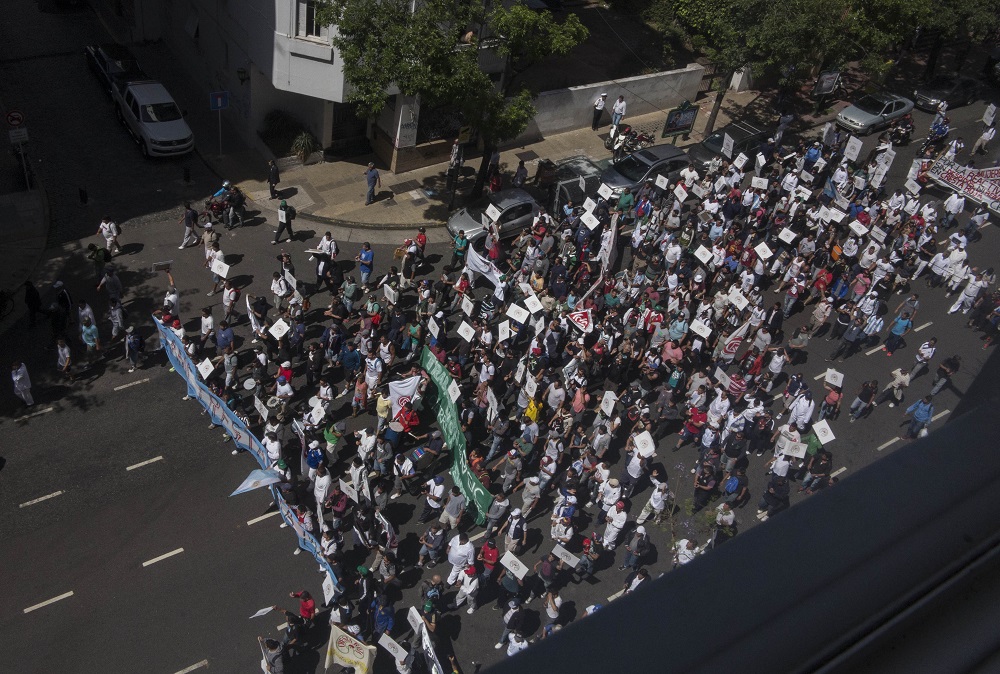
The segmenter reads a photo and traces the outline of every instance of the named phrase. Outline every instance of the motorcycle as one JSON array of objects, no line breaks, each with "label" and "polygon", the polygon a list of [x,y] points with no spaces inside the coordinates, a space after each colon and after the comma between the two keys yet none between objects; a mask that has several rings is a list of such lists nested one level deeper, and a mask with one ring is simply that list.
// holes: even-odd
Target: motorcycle
[{"label": "motorcycle", "polygon": [[605,140],[604,145],[607,150],[613,150],[616,145],[616,141],[620,135],[626,135],[632,130],[630,125],[624,124],[613,125],[610,130],[608,138]]},{"label": "motorcycle", "polygon": [[950,131],[949,121],[946,117],[943,122],[933,125],[930,130],[925,140],[918,153],[921,156],[925,155],[929,148],[932,148],[935,155],[942,149],[939,145],[943,145],[943,141],[945,141]]},{"label": "motorcycle", "polygon": [[890,142],[895,146],[903,146],[908,144],[912,135],[913,127],[905,126],[895,126],[890,130],[889,137]]},{"label": "motorcycle", "polygon": [[198,224],[203,226],[210,222],[214,223],[223,221],[224,215],[228,207],[226,200],[218,200],[213,197],[205,201],[205,210],[198,215]]},{"label": "motorcycle", "polygon": [[655,139],[647,133],[632,130],[626,137],[624,148],[627,153],[631,153],[645,148],[655,143]]}]

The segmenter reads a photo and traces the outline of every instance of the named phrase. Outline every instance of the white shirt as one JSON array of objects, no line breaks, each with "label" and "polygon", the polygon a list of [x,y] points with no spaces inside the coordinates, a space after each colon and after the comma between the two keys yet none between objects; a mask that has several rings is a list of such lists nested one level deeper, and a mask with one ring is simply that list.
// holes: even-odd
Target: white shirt
[{"label": "white shirt", "polygon": [[616,101],[613,106],[613,112],[620,115],[624,116],[626,109],[627,105],[624,99]]},{"label": "white shirt", "polygon": [[325,475],[321,476],[317,474],[314,481],[313,491],[317,504],[321,506],[328,496],[332,485],[332,477],[328,471]]},{"label": "white shirt", "polygon": [[595,102],[594,106],[595,110],[604,110],[606,102],[606,99],[603,97],[598,97]]},{"label": "white shirt", "polygon": [[627,522],[627,514],[625,510],[619,511],[615,508],[609,512],[607,516],[610,520],[607,525],[609,529],[621,531]]},{"label": "white shirt", "polygon": [[266,436],[261,440],[262,444],[266,450],[270,461],[275,462],[281,458],[281,443],[277,440],[272,440]]},{"label": "white shirt", "polygon": [[208,335],[212,333],[214,329],[214,318],[211,316],[201,316],[201,335]]},{"label": "white shirt", "polygon": [[425,484],[428,488],[428,492],[426,500],[428,505],[436,509],[441,509],[443,506],[443,497],[445,492],[445,488],[444,484],[436,484],[435,480],[431,479]]},{"label": "white shirt", "polygon": [[20,367],[16,370],[12,370],[12,378],[15,390],[18,391],[25,391],[31,388],[31,384],[27,368],[25,364],[21,363]]},{"label": "white shirt", "polygon": [[463,545],[460,542],[460,538],[457,534],[449,543],[448,554],[448,561],[456,566],[466,567],[474,563],[475,555],[475,546],[470,542]]}]

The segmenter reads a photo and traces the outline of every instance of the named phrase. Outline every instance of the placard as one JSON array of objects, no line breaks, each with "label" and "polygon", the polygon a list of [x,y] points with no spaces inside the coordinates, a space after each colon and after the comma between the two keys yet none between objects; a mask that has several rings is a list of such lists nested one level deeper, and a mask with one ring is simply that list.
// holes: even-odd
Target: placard
[{"label": "placard", "polygon": [[876,163],[888,169],[891,165],[896,155],[895,151],[891,149],[887,149],[880,155],[876,158]]},{"label": "placard", "polygon": [[800,177],[803,182],[808,183],[812,183],[814,179],[814,175],[803,168],[800,172]]},{"label": "placard", "polygon": [[863,143],[860,139],[852,135],[847,141],[844,152],[844,157],[850,161],[856,161],[862,148]]},{"label": "placard", "polygon": [[269,416],[269,409],[265,404],[259,397],[255,396],[254,399],[254,406],[256,410],[263,420],[267,420]]},{"label": "placard", "polygon": [[269,606],[259,610],[253,615],[248,618],[252,619],[266,615],[272,611],[274,607],[273,606]]},{"label": "placard", "polygon": [[829,209],[829,219],[838,223],[839,223],[846,217],[846,213],[838,209]]},{"label": "placard", "polygon": [[728,391],[731,383],[731,379],[726,372],[725,372],[719,367],[717,367],[713,375],[713,376],[719,383],[723,388],[724,390]]},{"label": "placard", "polygon": [[846,211],[850,206],[850,202],[848,199],[838,192],[835,192],[834,197],[834,202],[838,208]]},{"label": "placard", "polygon": [[555,544],[552,553],[566,565],[573,569],[575,569],[581,560],[569,552],[559,544]]},{"label": "placard", "polygon": [[887,235],[886,231],[878,227],[874,227],[868,232],[871,238],[881,244],[884,244]]},{"label": "placard", "polygon": [[505,568],[516,576],[519,580],[523,580],[529,571],[529,567],[524,564],[514,555],[508,550],[501,559],[500,562]]},{"label": "placard", "polygon": [[705,189],[700,185],[698,183],[694,183],[691,187],[691,192],[695,194],[699,199],[703,199],[707,193]]},{"label": "placard", "polygon": [[812,196],[812,190],[805,186],[800,184],[796,187],[794,196],[802,199],[802,201],[809,201]]},{"label": "placard", "polygon": [[578,180],[578,185],[579,189],[582,193],[586,191],[586,182],[585,177],[581,175]]},{"label": "placard", "polygon": [[725,177],[720,176],[714,184],[714,188],[715,192],[720,193],[726,190],[728,184],[725,179]]},{"label": "placard", "polygon": [[903,186],[912,194],[915,195],[919,194],[921,188],[920,184],[915,181],[911,179],[907,179]]},{"label": "placard", "polygon": [[387,301],[388,302],[394,305],[398,303],[399,297],[399,291],[387,284],[382,286],[383,288],[384,296]]},{"label": "placard", "polygon": [[459,335],[468,342],[471,342],[475,335],[475,331],[473,327],[467,322],[463,321],[458,330]]},{"label": "placard", "polygon": [[416,636],[420,635],[421,631],[424,627],[424,624],[418,610],[412,606],[407,610],[407,620],[414,632]]},{"label": "placard", "polygon": [[524,298],[524,303],[527,308],[531,313],[531,314],[535,314],[543,310],[544,308],[542,304],[538,298],[534,295],[530,295]]},{"label": "placard", "polygon": [[485,212],[488,217],[493,221],[498,221],[501,215],[501,211],[494,204],[490,203],[487,207]]},{"label": "placard", "polygon": [[823,158],[819,158],[813,165],[813,171],[818,174],[826,167],[827,161]]},{"label": "placard", "polygon": [[222,278],[228,278],[230,267],[221,260],[217,259],[213,259],[210,266],[212,272]]},{"label": "placard", "polygon": [[729,300],[739,311],[743,311],[749,303],[749,300],[744,296],[740,290],[734,288],[728,293]]},{"label": "placard", "polygon": [[808,448],[807,444],[799,442],[787,442],[783,453],[784,455],[799,458],[804,458]]},{"label": "placard", "polygon": [[669,181],[666,175],[658,174],[655,179],[655,186],[665,191],[668,187]]},{"label": "placard", "polygon": [[439,337],[440,329],[437,323],[433,317],[428,319],[428,326],[429,330],[434,338]]},{"label": "placard", "polygon": [[761,259],[766,260],[774,255],[773,253],[764,241],[755,246],[754,250]]},{"label": "placard", "polygon": [[287,210],[279,208],[277,215],[278,215],[278,221],[283,224],[287,222]]},{"label": "placard", "polygon": [[704,264],[707,264],[713,257],[712,252],[702,245],[699,245],[694,254],[696,258]]},{"label": "placard", "polygon": [[207,380],[212,373],[215,368],[214,364],[212,362],[210,358],[206,358],[198,364],[197,368],[203,379],[203,380]]},{"label": "placard", "polygon": [[534,377],[527,377],[524,383],[525,391],[529,398],[533,398],[537,392],[538,387],[537,382]]},{"label": "placard", "polygon": [[165,271],[170,271],[172,263],[172,260],[153,263],[151,270],[152,272]]},{"label": "placard", "polygon": [[793,243],[797,235],[790,228],[786,227],[779,232],[778,236],[779,240],[789,244]]},{"label": "placard", "polygon": [[499,417],[500,411],[500,407],[492,388],[486,387],[488,405],[487,412],[487,423],[494,423]]},{"label": "placard", "polygon": [[722,152],[727,158],[731,159],[734,147],[734,141],[732,137],[728,133],[724,133],[722,148]]},{"label": "placard", "polygon": [[530,317],[530,313],[522,307],[516,304],[512,304],[507,309],[506,316],[521,324],[526,324]]},{"label": "placard", "polygon": [[705,323],[699,319],[693,319],[689,326],[691,331],[707,340],[711,333],[711,328]]},{"label": "placard", "polygon": [[849,229],[858,236],[861,237],[867,234],[868,228],[859,221],[854,219],[849,225]]},{"label": "placard", "polygon": [[596,216],[591,213],[587,212],[582,215],[581,218],[582,222],[592,231],[600,224],[600,220]]},{"label": "placard", "polygon": [[674,188],[673,193],[677,200],[682,203],[687,199],[687,192],[682,185],[683,184],[678,183]]},{"label": "placard", "polygon": [[613,192],[612,188],[607,185],[602,183],[598,189],[598,194],[603,198],[607,200],[612,196]]},{"label": "placard", "polygon": [[281,339],[290,329],[289,325],[284,320],[279,318],[269,329],[269,333],[276,339]]},{"label": "placard", "polygon": [[350,499],[356,503],[359,503],[359,499],[358,492],[354,485],[348,484],[342,477],[339,481],[340,490],[346,494]]},{"label": "placard", "polygon": [[635,435],[633,440],[636,451],[641,457],[646,458],[654,455],[656,447],[655,443],[649,431],[644,431],[636,435]]},{"label": "placard", "polygon": [[749,159],[747,155],[741,152],[733,161],[733,165],[738,169],[742,170],[748,160]]},{"label": "placard", "polygon": [[831,218],[831,210],[826,206],[821,206],[818,215],[819,219],[824,221],[829,222]]},{"label": "placard", "polygon": [[460,387],[457,382],[453,380],[449,386],[448,391],[449,397],[451,402],[455,403],[462,395]]},{"label": "placard", "polygon": [[498,341],[501,342],[507,341],[511,337],[512,333],[510,324],[510,320],[504,320],[499,324],[498,329]]},{"label": "placard", "polygon": [[490,229],[491,223],[488,217],[484,211],[481,215],[481,220],[482,228],[487,231]]},{"label": "placard", "polygon": [[832,431],[827,420],[823,419],[813,424],[812,429],[821,443],[825,445],[834,440],[835,436]]},{"label": "placard", "polygon": [[984,111],[984,114],[982,118],[983,123],[987,126],[992,126],[994,122],[997,106],[991,102]]},{"label": "placard", "polygon": [[585,201],[583,205],[584,210],[586,213],[590,213],[596,208],[597,204],[592,198],[588,196]]},{"label": "placard", "polygon": [[824,381],[834,387],[842,387],[844,378],[844,374],[831,368],[828,368],[825,374]]},{"label": "placard", "polygon": [[409,654],[407,650],[403,648],[384,631],[378,641],[379,645],[386,649],[395,662],[400,662],[405,661]]},{"label": "placard", "polygon": [[521,384],[523,381],[525,375],[526,369],[525,361],[523,360],[519,362],[519,363],[517,368],[515,372],[514,379],[516,383]]},{"label": "placard", "polygon": [[613,416],[616,402],[617,404],[618,397],[614,391],[610,390],[606,390],[603,395],[600,405],[600,409],[604,416],[610,418]]},{"label": "placard", "polygon": [[758,153],[755,158],[755,163],[756,171],[758,172],[763,169],[767,162],[766,158],[762,153]]},{"label": "placard", "polygon": [[766,189],[768,186],[768,179],[761,177],[753,177],[751,180],[751,187],[758,189]]},{"label": "placard", "polygon": [[466,315],[471,317],[474,311],[475,305],[473,301],[466,295],[463,295],[461,305],[462,310]]}]

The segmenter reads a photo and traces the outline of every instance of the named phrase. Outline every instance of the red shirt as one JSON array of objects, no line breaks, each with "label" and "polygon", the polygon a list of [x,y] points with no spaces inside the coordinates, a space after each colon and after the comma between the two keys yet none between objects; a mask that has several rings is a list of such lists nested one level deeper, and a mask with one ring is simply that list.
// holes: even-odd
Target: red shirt
[{"label": "red shirt", "polygon": [[485,544],[480,551],[483,558],[483,565],[486,570],[492,571],[496,564],[499,558],[499,548],[491,548]]},{"label": "red shirt", "polygon": [[425,234],[419,233],[416,238],[416,243],[418,247],[421,251],[425,248],[427,242],[427,238]]},{"label": "red shirt", "polygon": [[702,411],[698,408],[694,408],[691,412],[688,421],[685,422],[685,428],[692,433],[699,433],[707,420],[707,413]]},{"label": "red shirt", "polygon": [[[315,602],[312,598],[300,600],[300,614],[303,619],[310,620],[314,617],[316,610]],[[302,593],[294,593],[293,596],[300,597]]]},{"label": "red shirt", "polygon": [[400,423],[403,427],[404,432],[408,432],[412,429],[419,425],[420,421],[418,415],[412,410],[407,411],[405,408],[401,408],[393,420]]}]

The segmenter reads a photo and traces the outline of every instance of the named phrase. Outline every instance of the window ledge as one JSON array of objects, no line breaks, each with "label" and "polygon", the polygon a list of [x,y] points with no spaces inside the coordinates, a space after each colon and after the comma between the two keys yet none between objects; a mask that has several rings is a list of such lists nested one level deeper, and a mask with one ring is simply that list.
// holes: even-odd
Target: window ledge
[{"label": "window ledge", "polygon": [[302,56],[313,59],[332,62],[333,58],[333,48],[326,39],[320,38],[300,37],[296,36],[291,39],[289,43],[289,50],[291,54]]}]

